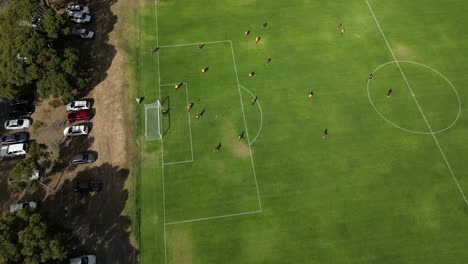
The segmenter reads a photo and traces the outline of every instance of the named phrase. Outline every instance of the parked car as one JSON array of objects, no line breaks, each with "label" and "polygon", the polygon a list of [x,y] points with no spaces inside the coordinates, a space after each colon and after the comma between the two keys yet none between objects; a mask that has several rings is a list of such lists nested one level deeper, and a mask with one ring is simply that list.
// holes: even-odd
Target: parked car
[{"label": "parked car", "polygon": [[87,163],[91,163],[96,161],[96,157],[95,153],[89,152],[85,152],[83,153],[78,154],[74,156],[73,156],[70,162],[71,164],[75,165]]},{"label": "parked car", "polygon": [[15,118],[13,117],[29,116],[34,112],[34,108],[32,105],[24,104],[16,104],[18,105],[11,106],[9,110],[9,116]]},{"label": "parked car", "polygon": [[22,156],[27,154],[28,146],[27,144],[21,143],[19,144],[13,144],[5,146],[0,148],[0,158],[13,157]]},{"label": "parked car", "polygon": [[26,202],[15,204],[10,206],[10,213],[14,213],[21,210],[26,209],[28,209],[33,210],[37,208],[37,204],[36,202],[28,201],[30,202]]},{"label": "parked car", "polygon": [[87,23],[91,21],[91,16],[89,14],[83,13],[69,13],[68,15],[71,21],[75,22],[76,23]]},{"label": "parked car", "polygon": [[66,9],[67,13],[84,13],[89,14],[90,12],[90,10],[88,6],[76,5],[69,5]]},{"label": "parked car", "polygon": [[77,192],[96,192],[101,190],[103,185],[102,182],[98,181],[91,180],[87,181],[81,181],[77,182],[74,191]]},{"label": "parked car", "polygon": [[8,102],[8,104],[9,106],[20,105],[26,104],[29,105],[33,104],[34,100],[34,97],[30,96],[21,96]]},{"label": "parked car", "polygon": [[78,111],[69,113],[67,118],[69,122],[82,121],[90,120],[90,114],[88,110],[80,110],[82,111]]},{"label": "parked car", "polygon": [[85,100],[78,100],[80,101],[75,101],[71,102],[66,105],[66,110],[69,111],[76,111],[85,110],[89,110],[91,105],[90,106],[90,102]]},{"label": "parked car", "polygon": [[80,37],[84,39],[91,39],[93,38],[95,34],[94,32],[83,28],[78,28],[80,29],[73,29],[72,32],[73,35]]},{"label": "parked car", "polygon": [[20,133],[10,134],[6,134],[1,137],[1,144],[3,145],[7,145],[21,143],[26,143],[29,139],[29,133],[27,132],[18,132]]},{"label": "parked car", "polygon": [[88,127],[85,125],[75,125],[77,126],[72,126],[65,128],[63,133],[65,137],[66,136],[74,136],[87,135],[88,133]]},{"label": "parked car", "polygon": [[96,256],[94,255],[85,255],[77,258],[74,258],[70,260],[70,264],[96,264]]},{"label": "parked car", "polygon": [[10,130],[15,130],[29,128],[31,125],[31,121],[28,119],[14,119],[10,120],[7,120],[4,124],[5,129]]}]

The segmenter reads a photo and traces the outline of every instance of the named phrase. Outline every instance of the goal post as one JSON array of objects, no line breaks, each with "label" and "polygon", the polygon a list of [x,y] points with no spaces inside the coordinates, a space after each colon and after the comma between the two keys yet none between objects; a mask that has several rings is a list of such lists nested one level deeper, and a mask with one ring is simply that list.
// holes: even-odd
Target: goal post
[{"label": "goal post", "polygon": [[144,105],[145,111],[145,140],[148,141],[154,140],[158,140],[162,139],[161,128],[161,115],[160,111],[161,107],[161,104],[159,100],[155,102],[150,104],[146,104]]}]

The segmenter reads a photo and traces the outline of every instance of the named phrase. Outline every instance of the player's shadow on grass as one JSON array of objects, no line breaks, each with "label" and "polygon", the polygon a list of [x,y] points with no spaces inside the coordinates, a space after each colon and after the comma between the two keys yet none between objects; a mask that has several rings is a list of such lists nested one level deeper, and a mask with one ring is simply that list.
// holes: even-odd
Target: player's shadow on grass
[{"label": "player's shadow on grass", "polygon": [[[161,125],[161,137],[164,138],[171,126],[171,115],[170,98],[171,97],[167,96],[162,100],[161,105],[161,112],[162,116]],[[167,122],[167,126],[166,124]]]}]

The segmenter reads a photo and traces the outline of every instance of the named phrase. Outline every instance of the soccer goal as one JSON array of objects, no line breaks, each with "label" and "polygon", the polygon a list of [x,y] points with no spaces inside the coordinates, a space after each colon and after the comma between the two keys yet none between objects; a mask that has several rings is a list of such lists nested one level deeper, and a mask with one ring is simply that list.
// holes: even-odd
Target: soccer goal
[{"label": "soccer goal", "polygon": [[145,104],[145,140],[148,141],[154,140],[158,140],[162,139],[160,118],[161,118],[160,114],[161,104],[159,100],[155,102],[150,104]]}]

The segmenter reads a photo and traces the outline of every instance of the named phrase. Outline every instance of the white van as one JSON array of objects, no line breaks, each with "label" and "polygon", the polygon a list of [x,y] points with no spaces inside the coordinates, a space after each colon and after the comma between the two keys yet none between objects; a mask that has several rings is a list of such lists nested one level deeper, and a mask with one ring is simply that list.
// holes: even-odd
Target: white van
[{"label": "white van", "polygon": [[28,145],[23,143],[21,144],[14,144],[3,147],[0,150],[0,158],[7,157],[13,157],[17,156],[26,155],[27,153]]}]

